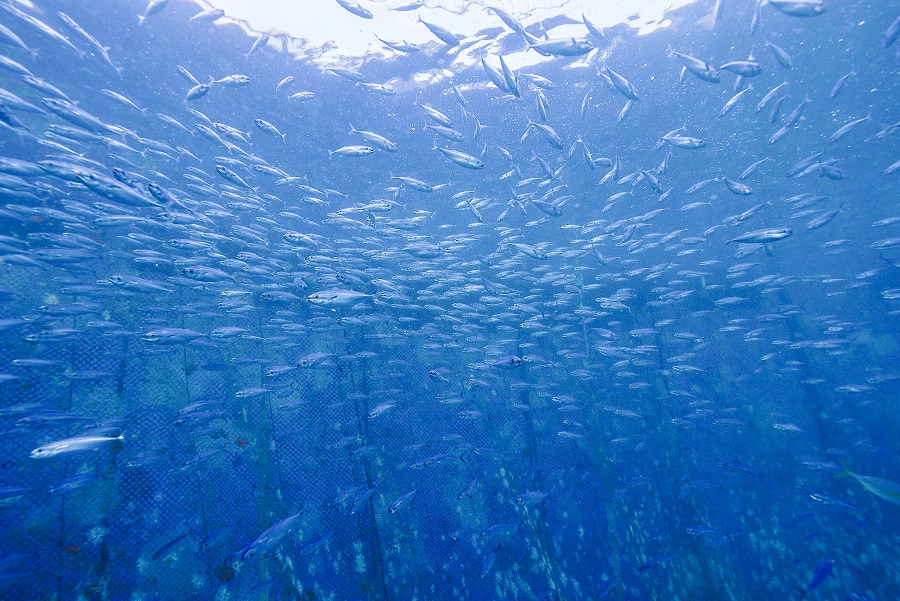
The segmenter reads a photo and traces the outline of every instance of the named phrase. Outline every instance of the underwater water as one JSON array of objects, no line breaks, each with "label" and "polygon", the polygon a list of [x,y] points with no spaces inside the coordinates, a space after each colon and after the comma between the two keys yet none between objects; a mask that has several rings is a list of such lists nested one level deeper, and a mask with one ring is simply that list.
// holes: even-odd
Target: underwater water
[{"label": "underwater water", "polygon": [[[599,31],[565,16],[545,18],[479,9],[491,27],[464,37],[441,28],[440,2],[426,4],[409,27],[435,32],[425,43],[388,39],[383,53],[328,65],[327,51],[281,34],[263,38],[191,2],[4,0],[0,6],[0,511],[0,597],[11,600],[298,599],[630,599],[891,601],[900,598],[900,103],[900,8],[873,0],[703,0],[668,13],[668,25],[641,36],[627,23]],[[367,11],[384,3],[342,2],[363,24]],[[579,38],[553,34],[556,27],[575,25]]]}]

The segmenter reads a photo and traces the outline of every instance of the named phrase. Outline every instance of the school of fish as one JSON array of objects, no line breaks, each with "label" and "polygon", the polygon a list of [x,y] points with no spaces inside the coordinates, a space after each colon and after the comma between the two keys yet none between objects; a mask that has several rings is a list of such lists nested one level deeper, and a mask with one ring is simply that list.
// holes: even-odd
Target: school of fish
[{"label": "school of fish", "polygon": [[[0,485],[0,592],[8,599],[291,598],[715,599],[826,598],[872,601],[900,596],[900,574],[888,567],[898,551],[900,340],[900,104],[900,17],[890,3],[828,0],[703,0],[667,15],[675,24],[646,36],[594,24],[595,3],[583,1],[581,19],[533,19],[530,13],[471,4],[493,27],[465,36],[442,26],[442,9],[417,0],[388,9],[433,38],[424,44],[371,36],[390,57],[337,64],[287,34],[238,32],[221,8],[178,0],[105,3],[0,0],[0,418],[5,468]],[[383,3],[330,0],[377,32]]]}]

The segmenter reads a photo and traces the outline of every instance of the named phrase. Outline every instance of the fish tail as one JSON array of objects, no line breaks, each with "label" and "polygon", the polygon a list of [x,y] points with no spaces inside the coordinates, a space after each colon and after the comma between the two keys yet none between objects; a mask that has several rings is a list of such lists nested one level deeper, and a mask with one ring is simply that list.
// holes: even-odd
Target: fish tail
[{"label": "fish tail", "polygon": [[142,26],[145,19],[146,18],[142,15],[138,15],[138,25],[141,26]]}]

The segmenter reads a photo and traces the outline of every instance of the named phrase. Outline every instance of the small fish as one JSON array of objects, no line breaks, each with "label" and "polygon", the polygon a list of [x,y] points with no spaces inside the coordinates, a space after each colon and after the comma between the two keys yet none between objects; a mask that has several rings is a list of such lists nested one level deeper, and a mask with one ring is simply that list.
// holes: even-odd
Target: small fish
[{"label": "small fish", "polygon": [[376,35],[375,37],[385,45],[399,52],[410,53],[421,51],[419,47],[402,40],[393,41],[385,40]]},{"label": "small fish", "polygon": [[213,22],[225,16],[225,11],[220,8],[218,9],[208,9],[195,14],[189,20],[190,22],[209,23]]},{"label": "small fish", "polygon": [[313,353],[305,356],[297,361],[297,367],[304,368],[310,368],[322,364],[333,357],[335,355],[328,353]]},{"label": "small fish", "polygon": [[294,76],[285,76],[276,86],[275,93],[277,94],[283,89],[291,84],[295,80]]},{"label": "small fish", "polygon": [[739,92],[733,95],[731,99],[729,99],[723,107],[720,112],[720,116],[724,116],[732,110],[735,105],[743,96],[745,94],[753,89],[752,83]]},{"label": "small fish", "polygon": [[147,5],[143,14],[138,16],[138,22],[139,26],[142,26],[145,20],[149,17],[158,13],[168,5],[169,0],[149,0]]},{"label": "small fish", "polygon": [[900,484],[894,481],[872,476],[868,476],[860,475],[850,471],[845,471],[836,475],[836,477],[852,477],[869,492],[891,503],[900,504]]},{"label": "small fish", "polygon": [[719,69],[732,72],[745,78],[758,76],[762,71],[761,65],[754,61],[746,60],[748,61],[731,61],[720,66]]},{"label": "small fish", "polygon": [[440,125],[450,128],[454,127],[451,119],[441,112],[426,104],[423,104],[417,101],[414,104],[420,107],[424,111],[427,116]]},{"label": "small fish", "polygon": [[201,98],[205,96],[209,93],[210,89],[210,85],[206,84],[198,84],[189,90],[184,98],[185,102],[189,102]]},{"label": "small fish", "polygon": [[326,70],[351,81],[358,82],[365,82],[366,80],[364,76],[358,72],[351,69],[336,67],[326,69]]},{"label": "small fish", "polygon": [[391,8],[392,11],[404,12],[417,10],[425,5],[424,0],[415,0],[413,1],[398,7]]},{"label": "small fish", "polygon": [[447,29],[435,24],[427,22],[418,17],[418,21],[426,26],[434,35],[448,46],[453,47],[459,46],[460,42],[458,37]]},{"label": "small fish", "polygon": [[770,49],[777,62],[785,69],[792,69],[792,59],[788,53],[780,47],[766,40],[765,46]]},{"label": "small fish", "polygon": [[293,532],[300,515],[300,512],[284,519],[271,527],[258,536],[257,538],[240,551],[240,559],[245,560],[250,557],[261,556],[267,553],[278,545]]},{"label": "small fish", "polygon": [[836,561],[832,559],[823,559],[817,566],[809,582],[803,591],[802,598],[804,598],[824,581],[826,577],[833,573],[833,571]]},{"label": "small fish", "polygon": [[490,364],[494,367],[505,370],[509,370],[514,369],[520,366],[522,362],[522,359],[516,356],[510,355],[494,361]]},{"label": "small fish", "polygon": [[417,179],[403,176],[392,176],[391,179],[399,181],[406,186],[414,190],[421,192],[432,192],[442,185],[431,185]]},{"label": "small fish", "polygon": [[706,147],[706,142],[702,139],[686,136],[668,134],[662,138],[663,141],[676,148],[692,150],[700,149]]},{"label": "small fish", "polygon": [[393,514],[408,503],[417,491],[414,490],[410,492],[403,495],[395,500],[390,506],[388,510],[388,514]]},{"label": "small fish", "polygon": [[670,57],[673,56],[678,59],[686,70],[702,80],[711,83],[720,83],[720,77],[717,70],[711,66],[706,62],[689,55],[677,52],[669,48],[668,52]]},{"label": "small fish", "polygon": [[729,240],[726,244],[734,242],[745,243],[755,243],[764,244],[784,239],[793,234],[791,228],[767,228],[769,229],[756,230]]},{"label": "small fish", "polygon": [[110,98],[124,105],[146,114],[148,109],[139,107],[136,103],[124,96],[114,91],[107,89],[102,89],[101,93]]},{"label": "small fish", "polygon": [[124,433],[117,436],[85,436],[69,438],[57,441],[38,447],[31,451],[30,456],[33,458],[47,458],[69,453],[95,450],[109,443],[124,440]]},{"label": "small fish", "polygon": [[373,14],[354,0],[336,0],[339,5],[351,13],[362,18],[369,19],[373,19]]},{"label": "small fish", "polygon": [[889,48],[900,36],[900,16],[898,16],[885,31],[882,38],[884,48]]},{"label": "small fish", "polygon": [[351,133],[355,133],[360,135],[368,142],[379,149],[391,152],[397,152],[397,145],[383,136],[373,132],[368,131],[358,130],[351,124]]},{"label": "small fish", "polygon": [[386,401],[374,407],[369,413],[368,416],[370,418],[375,418],[385,413],[391,409],[396,405],[396,401]]},{"label": "small fish", "polygon": [[721,179],[725,184],[728,190],[735,194],[744,196],[748,196],[752,194],[752,191],[750,187],[742,183],[732,180],[726,176]]},{"label": "small fish", "polygon": [[608,67],[604,67],[603,71],[610,79],[613,82],[615,89],[627,98],[631,100],[638,101],[640,100],[638,93],[634,86],[626,79],[622,76]]},{"label": "small fish", "polygon": [[262,119],[258,118],[254,120],[254,124],[262,131],[267,134],[276,137],[280,137],[282,141],[286,141],[285,134],[281,133],[276,126]]},{"label": "small fish", "polygon": [[835,210],[823,213],[817,216],[808,222],[806,226],[807,230],[813,230],[824,226],[831,222],[837,215],[840,211],[840,209]]},{"label": "small fish", "polygon": [[787,15],[799,17],[808,17],[821,15],[826,11],[823,0],[768,0],[768,4]]},{"label": "small fish", "polygon": [[235,74],[226,76],[217,80],[210,81],[210,86],[214,84],[232,87],[247,85],[251,81],[248,76],[241,74]]},{"label": "small fish", "polygon": [[335,289],[333,290],[326,290],[314,293],[308,296],[307,299],[310,303],[323,306],[347,306],[363,300],[370,299],[371,295],[348,290],[341,290]]},{"label": "small fish", "polygon": [[349,146],[345,146],[333,151],[329,151],[329,158],[333,156],[348,157],[359,157],[371,155],[375,152],[375,149],[369,146],[359,145],[351,145]]},{"label": "small fish", "polygon": [[827,143],[831,144],[843,138],[861,123],[870,119],[871,119],[871,115],[867,115],[866,117],[860,118],[849,122],[842,126],[837,130],[828,138]]},{"label": "small fish", "polygon": [[192,330],[179,328],[163,328],[147,332],[141,340],[157,344],[169,345],[184,344],[205,336],[204,334]]},{"label": "small fish", "polygon": [[560,39],[551,39],[544,41],[534,41],[528,40],[530,48],[542,54],[557,56],[579,56],[587,53],[594,49],[594,46],[586,40],[573,38],[564,38]]},{"label": "small fish", "polygon": [[244,56],[248,58],[264,47],[267,46],[270,40],[271,36],[267,34],[263,34],[255,39],[248,52]]},{"label": "small fish", "polygon": [[531,506],[539,504],[545,500],[549,496],[545,493],[536,491],[530,491],[523,493],[516,497],[515,501],[517,505],[527,506]]},{"label": "small fish", "polygon": [[478,170],[484,168],[485,164],[478,158],[465,153],[439,147],[434,147],[438,150],[448,159],[452,162],[468,169]]}]

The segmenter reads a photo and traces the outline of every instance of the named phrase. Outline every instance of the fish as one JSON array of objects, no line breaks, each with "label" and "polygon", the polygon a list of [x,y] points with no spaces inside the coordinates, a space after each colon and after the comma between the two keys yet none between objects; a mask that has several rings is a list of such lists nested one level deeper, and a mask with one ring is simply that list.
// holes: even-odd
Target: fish
[{"label": "fish", "polygon": [[482,53],[481,60],[482,67],[488,78],[497,88],[505,92],[510,93],[510,91],[507,85],[507,81],[503,73],[487,63],[483,54]]},{"label": "fish", "polygon": [[389,506],[388,511],[389,514],[393,514],[403,507],[408,504],[417,491],[418,490],[413,490],[399,497]]},{"label": "fish", "polygon": [[189,89],[185,96],[184,101],[188,102],[196,100],[205,96],[210,92],[211,86],[207,84],[198,84],[193,87]]},{"label": "fish", "polygon": [[501,67],[501,72],[503,76],[503,79],[506,85],[504,88],[517,98],[521,98],[516,76],[509,68],[501,55],[498,56]]},{"label": "fish", "polygon": [[71,17],[65,13],[60,11],[56,13],[62,21],[75,32],[92,45],[103,58],[106,63],[115,70],[118,75],[121,75],[123,68],[116,65],[112,60],[109,54],[110,48],[105,46],[91,34],[87,31]]},{"label": "fish", "polygon": [[885,31],[882,37],[883,48],[890,48],[900,35],[900,15],[898,15]]},{"label": "fish", "polygon": [[844,137],[848,134],[860,124],[872,118],[870,114],[865,117],[853,120],[845,124],[839,128],[828,138],[827,143],[830,144],[836,142]]},{"label": "fish", "polygon": [[894,504],[900,504],[900,484],[894,481],[873,476],[860,475],[848,470],[845,470],[835,475],[837,477],[850,477],[857,481],[865,490],[884,500]]},{"label": "fish", "polygon": [[514,502],[518,505],[528,507],[540,504],[549,496],[545,493],[537,491],[527,491],[517,496]]},{"label": "fish", "polygon": [[138,16],[138,25],[142,26],[147,18],[161,12],[168,4],[169,0],[149,0],[143,14]]},{"label": "fish", "polygon": [[837,216],[841,209],[836,209],[836,210],[825,212],[818,215],[807,223],[806,228],[808,230],[812,230],[820,228],[829,223]]},{"label": "fish", "polygon": [[747,196],[751,195],[752,191],[750,187],[740,182],[731,179],[726,176],[721,179],[725,184],[727,189],[733,193],[738,195]]},{"label": "fish", "polygon": [[804,598],[821,584],[829,575],[833,573],[836,561],[832,559],[823,559],[817,566],[809,582],[803,590],[801,597]]},{"label": "fish", "polygon": [[777,241],[791,236],[793,232],[790,228],[768,228],[750,232],[734,238],[726,242],[726,244],[734,242],[745,243],[754,243],[765,244]]},{"label": "fish", "polygon": [[720,116],[724,116],[731,111],[736,104],[743,96],[745,94],[753,90],[752,83],[745,88],[739,92],[733,95],[731,99],[729,99],[723,107],[720,112]]},{"label": "fish", "polygon": [[372,299],[371,295],[350,290],[334,289],[315,292],[307,296],[307,300],[314,305],[333,307],[350,305],[365,300]]},{"label": "fish", "polygon": [[298,360],[297,367],[304,368],[312,367],[323,364],[335,355],[328,353],[311,353]]},{"label": "fish", "polygon": [[685,69],[700,79],[712,83],[720,83],[721,80],[717,69],[711,66],[706,62],[686,54],[674,51],[670,47],[668,51],[669,56],[676,57],[682,64]]},{"label": "fish", "polygon": [[397,404],[393,401],[386,401],[381,403],[369,411],[368,416],[370,419],[375,418],[385,413],[391,409]]},{"label": "fish", "polygon": [[405,53],[411,53],[418,52],[421,50],[417,45],[409,43],[403,40],[388,41],[377,36],[374,37],[387,46],[397,51]]},{"label": "fish", "polygon": [[771,42],[766,41],[764,45],[770,50],[778,63],[785,69],[792,69],[793,65],[791,57],[785,50]]},{"label": "fish", "polygon": [[104,447],[111,443],[124,440],[124,434],[120,434],[115,436],[81,436],[64,439],[45,444],[36,448],[31,451],[30,456],[35,459],[42,459],[75,453],[96,450]]},{"label": "fish", "polygon": [[452,120],[443,113],[426,104],[422,104],[417,101],[415,104],[421,108],[427,116],[439,125],[449,128],[453,127]]},{"label": "fish", "polygon": [[808,17],[817,16],[825,13],[826,9],[823,0],[767,0],[768,4],[779,11],[785,14],[797,17]]},{"label": "fish", "polygon": [[540,53],[555,56],[564,56],[568,57],[584,55],[593,50],[594,46],[586,40],[573,38],[559,38],[542,41],[529,41],[529,47],[534,50]]},{"label": "fish", "polygon": [[734,61],[728,62],[719,66],[718,69],[732,72],[744,78],[757,76],[763,71],[760,64],[754,61],[746,60],[748,61]]},{"label": "fish", "polygon": [[[784,82],[771,89],[759,102],[755,110],[758,113],[770,103],[784,86],[788,85],[788,82]],[[774,124],[774,119],[772,121]]]},{"label": "fish", "polygon": [[604,67],[603,72],[609,77],[617,91],[630,100],[639,101],[640,99],[636,89],[628,80],[608,67]]},{"label": "fish", "polygon": [[192,23],[211,23],[225,16],[225,10],[220,8],[215,9],[207,9],[197,13],[190,17],[189,20]]},{"label": "fish", "polygon": [[459,38],[453,33],[441,26],[436,24],[427,22],[418,17],[418,22],[422,23],[430,30],[433,35],[439,39],[446,45],[450,47],[457,47],[460,43]]},{"label": "fish", "polygon": [[449,160],[454,163],[468,169],[479,170],[485,168],[485,163],[476,157],[461,152],[439,147],[434,147],[439,151]]},{"label": "fish", "polygon": [[335,0],[342,8],[355,15],[365,19],[373,19],[374,17],[370,11],[354,0]]},{"label": "fish", "polygon": [[135,109],[143,114],[147,113],[148,109],[140,107],[131,100],[124,96],[112,90],[102,88],[101,93],[114,100],[128,107]]},{"label": "fish", "polygon": [[240,561],[246,561],[250,558],[265,556],[279,545],[292,534],[300,517],[300,512],[289,516],[267,529],[240,551],[237,554]]},{"label": "fish", "polygon": [[241,74],[234,74],[210,81],[209,86],[216,85],[221,85],[231,87],[243,86],[249,84],[251,80],[250,80],[249,76]]},{"label": "fish", "polygon": [[258,129],[271,136],[281,138],[283,142],[286,141],[286,135],[280,132],[277,127],[265,120],[258,118],[253,120]]},{"label": "fish", "polygon": [[37,56],[36,55],[35,51],[28,46],[16,33],[3,24],[0,24],[0,41],[19,48],[25,51],[33,57]]},{"label": "fish", "polygon": [[329,157],[335,156],[344,157],[358,157],[367,156],[372,154],[376,151],[373,147],[362,145],[352,145],[339,148],[333,151],[329,151]]},{"label": "fish", "polygon": [[144,341],[156,344],[166,345],[185,344],[205,336],[204,334],[192,330],[181,328],[159,328],[161,329],[152,330],[146,333],[142,338]]},{"label": "fish", "polygon": [[365,82],[366,78],[359,72],[351,69],[340,67],[332,67],[325,70],[325,71],[333,73],[345,79],[359,83]]},{"label": "fish", "polygon": [[249,58],[250,56],[255,54],[268,45],[271,38],[271,36],[267,34],[263,33],[255,38],[249,50],[244,56],[245,58]]}]

